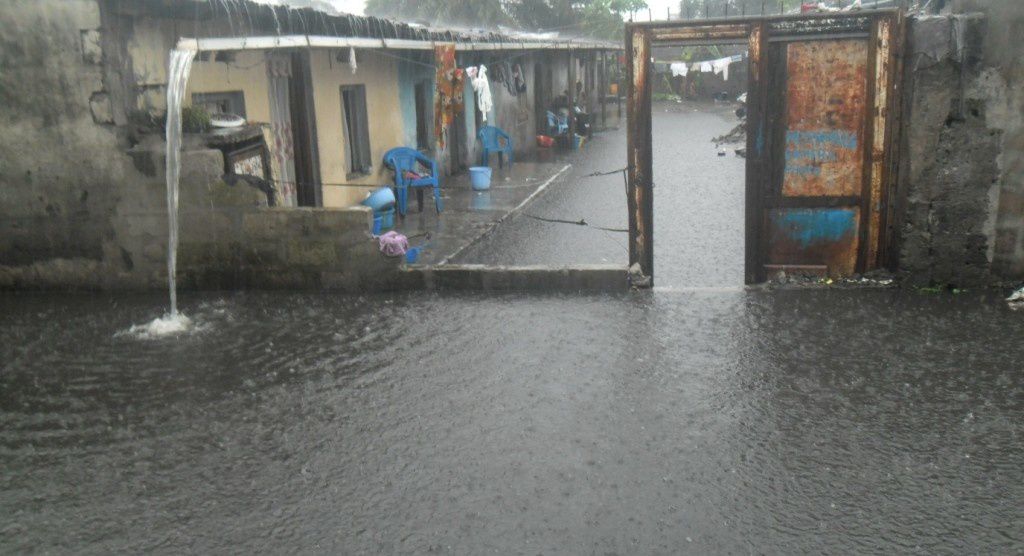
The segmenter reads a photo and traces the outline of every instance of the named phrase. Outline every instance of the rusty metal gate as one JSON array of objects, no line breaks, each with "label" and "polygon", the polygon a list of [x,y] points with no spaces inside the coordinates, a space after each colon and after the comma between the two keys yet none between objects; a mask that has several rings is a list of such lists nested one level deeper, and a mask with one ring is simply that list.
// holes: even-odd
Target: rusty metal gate
[{"label": "rusty metal gate", "polygon": [[896,137],[904,23],[902,12],[893,10],[740,19],[698,20],[629,24],[626,30],[628,90],[628,195],[630,264],[638,263],[644,275],[653,278],[653,195],[650,75],[653,47],[740,43],[748,45],[749,59],[746,182],[745,281],[754,284],[779,271],[846,276],[887,265],[893,241],[891,206],[897,147]]}]

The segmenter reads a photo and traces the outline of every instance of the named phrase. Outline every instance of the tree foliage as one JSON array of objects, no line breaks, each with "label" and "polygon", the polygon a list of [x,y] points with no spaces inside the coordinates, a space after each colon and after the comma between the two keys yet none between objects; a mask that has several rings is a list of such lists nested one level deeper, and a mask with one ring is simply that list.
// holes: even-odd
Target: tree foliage
[{"label": "tree foliage", "polygon": [[509,24],[511,21],[504,9],[501,0],[366,0],[365,13],[376,16],[396,18],[407,21],[419,21],[435,24],[454,24],[486,27]]},{"label": "tree foliage", "polygon": [[506,25],[532,31],[557,31],[565,35],[577,35],[617,40],[621,38],[623,23],[623,16],[645,8],[646,0],[366,0],[366,14],[393,18],[409,21],[421,21],[437,25],[450,24],[468,25],[484,28]]},{"label": "tree foliage", "polygon": [[800,6],[802,0],[680,0],[680,13],[681,17],[690,19],[728,17],[746,15],[777,15],[780,11],[787,12]]}]

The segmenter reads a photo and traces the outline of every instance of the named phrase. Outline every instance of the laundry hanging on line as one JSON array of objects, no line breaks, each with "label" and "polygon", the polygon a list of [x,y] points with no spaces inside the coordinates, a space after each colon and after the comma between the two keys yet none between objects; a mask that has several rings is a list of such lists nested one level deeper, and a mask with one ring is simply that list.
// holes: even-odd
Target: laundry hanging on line
[{"label": "laundry hanging on line", "polygon": [[717,75],[722,75],[724,80],[728,80],[729,66],[733,63],[742,61],[744,54],[735,55],[711,60],[707,60],[695,62],[671,62],[668,67],[673,77],[683,76],[687,76],[690,71],[705,73],[714,73]]},{"label": "laundry hanging on line", "polygon": [[488,78],[486,65],[466,68],[466,74],[470,79],[470,83],[475,93],[477,101],[477,105],[481,113],[483,122],[487,123],[488,114],[491,110],[493,106],[492,95]]}]

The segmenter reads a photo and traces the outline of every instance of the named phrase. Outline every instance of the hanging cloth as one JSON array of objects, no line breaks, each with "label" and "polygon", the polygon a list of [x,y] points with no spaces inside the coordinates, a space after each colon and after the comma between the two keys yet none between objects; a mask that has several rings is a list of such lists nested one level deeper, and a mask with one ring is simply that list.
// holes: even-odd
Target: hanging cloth
[{"label": "hanging cloth", "polygon": [[356,74],[357,70],[357,62],[356,53],[354,48],[350,47],[349,52],[349,63],[352,74]]},{"label": "hanging cloth", "polygon": [[709,73],[713,71],[713,67],[711,62],[704,61],[706,62],[700,62],[700,71],[703,73]]},{"label": "hanging cloth", "polygon": [[517,63],[513,65],[512,73],[513,77],[513,85],[518,94],[527,92],[527,84],[520,64]]},{"label": "hanging cloth", "polygon": [[717,59],[712,62],[713,69],[715,74],[722,74],[723,80],[728,81],[729,73],[729,66],[733,60],[730,56],[725,58]]},{"label": "hanging cloth", "polygon": [[463,109],[463,78],[464,72],[456,67],[454,44],[443,44],[434,47],[436,92],[435,97],[435,137],[439,148],[445,148],[448,129],[455,119],[456,114]]},{"label": "hanging cloth", "polygon": [[491,110],[493,106],[492,95],[489,82],[487,75],[487,68],[483,65],[481,65],[472,72],[467,69],[467,75],[476,75],[469,80],[476,95],[477,101],[477,105],[481,113],[483,122],[487,123],[488,114]]},{"label": "hanging cloth", "polygon": [[278,195],[277,206],[297,206],[296,183],[292,129],[291,122],[289,82],[291,78],[291,61],[289,56],[268,52],[266,56],[266,65],[268,80],[268,91],[270,115],[270,128],[268,147],[272,157],[271,176],[277,186]]},{"label": "hanging cloth", "polygon": [[683,77],[687,76],[689,69],[688,63],[681,63],[677,62],[670,65],[670,69],[673,77],[683,76]]}]

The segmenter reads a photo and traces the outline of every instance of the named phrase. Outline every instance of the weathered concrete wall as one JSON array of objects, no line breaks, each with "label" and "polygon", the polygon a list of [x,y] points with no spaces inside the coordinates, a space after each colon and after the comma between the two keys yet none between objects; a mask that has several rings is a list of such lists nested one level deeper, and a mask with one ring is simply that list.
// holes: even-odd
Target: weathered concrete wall
[{"label": "weathered concrete wall", "polygon": [[[141,258],[144,247],[121,216],[133,213],[151,194],[152,182],[135,169],[114,126],[116,108],[104,73],[100,9],[94,0],[17,0],[0,3],[0,161],[0,265],[4,269],[31,267],[30,280],[40,284],[63,281],[69,273],[82,273],[102,282],[135,284],[134,263]],[[10,281],[8,272],[0,271],[0,284]]]},{"label": "weathered concrete wall", "polygon": [[580,265],[562,268],[545,266],[498,267],[479,265],[441,265],[434,267],[410,267],[401,271],[402,279],[395,282],[408,289],[450,290],[515,291],[622,291],[630,289],[625,266],[609,265]]},{"label": "weathered concrete wall", "polygon": [[910,50],[906,56],[908,95],[904,110],[905,141],[897,212],[901,215],[899,267],[912,283],[972,285],[1024,277],[1024,88],[1024,43],[1024,3],[1008,0],[992,2],[962,2],[955,10],[975,15],[924,17],[910,20]]},{"label": "weathered concrete wall", "polygon": [[182,287],[197,289],[226,289],[249,288],[272,289],[329,289],[353,292],[393,288],[401,258],[384,258],[368,233],[372,214],[367,207],[352,207],[337,209],[291,208],[263,208],[257,210],[245,209],[192,210],[187,218],[192,223],[181,230],[179,257],[179,283]]}]

